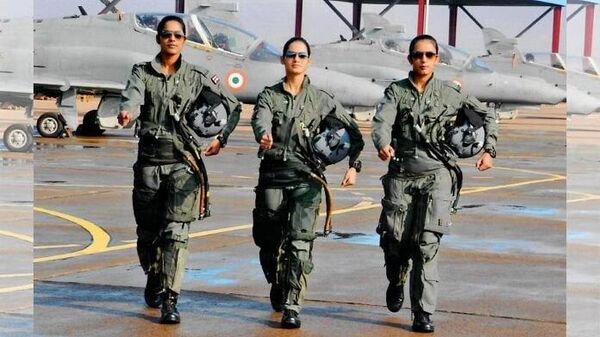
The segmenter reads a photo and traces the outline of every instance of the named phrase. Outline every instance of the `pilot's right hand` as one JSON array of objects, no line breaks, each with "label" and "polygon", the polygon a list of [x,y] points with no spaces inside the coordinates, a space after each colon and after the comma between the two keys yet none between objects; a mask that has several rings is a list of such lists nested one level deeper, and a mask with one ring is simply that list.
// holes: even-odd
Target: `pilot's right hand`
[{"label": "pilot's right hand", "polygon": [[383,161],[386,161],[394,157],[395,156],[395,152],[392,146],[390,145],[385,145],[380,149],[378,153],[378,157]]},{"label": "pilot's right hand", "polygon": [[264,134],[263,134],[260,140],[260,149],[265,150],[267,150],[271,148],[273,144],[273,139],[271,134],[266,133]]},{"label": "pilot's right hand", "polygon": [[131,121],[132,120],[132,116],[130,112],[126,111],[121,111],[118,116],[118,123],[123,127],[127,126]]}]

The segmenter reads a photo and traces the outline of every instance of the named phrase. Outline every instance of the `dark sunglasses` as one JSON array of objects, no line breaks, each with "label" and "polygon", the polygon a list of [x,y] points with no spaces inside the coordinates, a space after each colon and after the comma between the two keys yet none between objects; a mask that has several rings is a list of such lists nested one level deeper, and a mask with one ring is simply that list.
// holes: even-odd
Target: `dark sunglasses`
[{"label": "dark sunglasses", "polygon": [[289,59],[294,59],[297,55],[300,59],[304,59],[308,58],[308,56],[307,52],[299,52],[287,51],[284,56]]},{"label": "dark sunglasses", "polygon": [[420,59],[424,56],[428,59],[430,59],[436,56],[437,54],[437,53],[429,51],[428,52],[424,52],[416,51],[418,52],[414,52],[411,54],[411,58],[416,59]]},{"label": "dark sunglasses", "polygon": [[185,36],[182,31],[177,31],[175,32],[163,30],[164,31],[160,32],[160,37],[166,39],[167,39],[173,36],[178,40],[180,40],[184,38]]}]

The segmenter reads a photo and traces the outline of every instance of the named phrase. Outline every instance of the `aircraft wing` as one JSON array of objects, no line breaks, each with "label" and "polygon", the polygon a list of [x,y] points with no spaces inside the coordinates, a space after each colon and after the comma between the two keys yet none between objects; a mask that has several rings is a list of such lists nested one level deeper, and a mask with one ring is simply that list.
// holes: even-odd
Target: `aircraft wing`
[{"label": "aircraft wing", "polygon": [[37,77],[33,80],[36,87],[36,92],[42,91],[46,88],[52,90],[58,89],[64,91],[70,88],[74,88],[80,91],[97,93],[102,92],[121,92],[125,87],[124,83],[112,81],[100,81],[92,79],[73,79],[69,80],[53,77]]}]

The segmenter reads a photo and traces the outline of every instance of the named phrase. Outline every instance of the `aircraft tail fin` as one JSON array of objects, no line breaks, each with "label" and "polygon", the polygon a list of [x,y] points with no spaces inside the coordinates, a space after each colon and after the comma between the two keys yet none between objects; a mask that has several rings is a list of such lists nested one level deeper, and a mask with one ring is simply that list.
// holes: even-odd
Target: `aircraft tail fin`
[{"label": "aircraft tail fin", "polygon": [[511,57],[516,54],[520,54],[517,48],[518,41],[514,38],[507,38],[503,33],[496,29],[488,27],[482,29],[484,44],[487,51],[489,55],[497,55]]},{"label": "aircraft tail fin", "polygon": [[406,31],[405,26],[400,24],[396,25],[393,24],[387,19],[382,16],[375,13],[363,13],[363,22],[364,30],[366,34],[379,32],[383,31],[387,33],[405,33]]},{"label": "aircraft tail fin", "polygon": [[583,62],[582,67],[584,72],[587,73],[594,75],[600,75],[600,69],[596,64],[594,60],[590,57],[584,57],[582,61]]},{"label": "aircraft tail fin", "polygon": [[561,54],[555,53],[551,53],[550,56],[551,58],[550,63],[551,61],[551,66],[554,68],[565,70],[567,69],[566,64],[560,55]]}]

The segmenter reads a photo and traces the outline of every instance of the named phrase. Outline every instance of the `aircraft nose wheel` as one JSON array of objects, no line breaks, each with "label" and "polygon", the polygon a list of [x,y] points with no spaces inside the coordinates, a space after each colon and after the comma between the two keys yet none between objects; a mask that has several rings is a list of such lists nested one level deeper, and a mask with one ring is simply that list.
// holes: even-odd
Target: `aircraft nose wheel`
[{"label": "aircraft nose wheel", "polygon": [[20,124],[16,124],[8,127],[4,133],[4,138],[3,136],[4,143],[8,150],[15,152],[27,152],[31,150],[33,143],[33,136],[28,126]]},{"label": "aircraft nose wheel", "polygon": [[38,131],[43,137],[47,137],[56,138],[62,134],[64,127],[63,123],[60,120],[57,114],[53,113],[43,113],[38,119],[36,124]]}]

